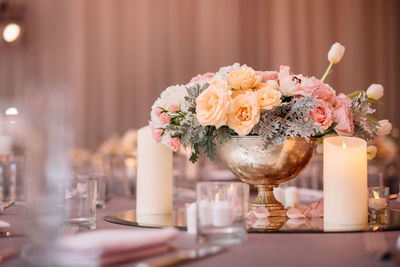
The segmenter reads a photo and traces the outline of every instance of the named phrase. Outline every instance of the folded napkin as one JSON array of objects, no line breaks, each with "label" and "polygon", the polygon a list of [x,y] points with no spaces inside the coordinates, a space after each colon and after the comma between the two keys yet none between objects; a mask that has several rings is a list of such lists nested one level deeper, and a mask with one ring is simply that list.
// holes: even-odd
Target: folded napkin
[{"label": "folded napkin", "polygon": [[62,237],[57,242],[57,264],[61,266],[89,266],[110,265],[146,257],[165,252],[172,248],[167,243],[177,236],[178,230],[171,228],[165,229],[127,230],[103,230],[81,233],[74,235]]}]

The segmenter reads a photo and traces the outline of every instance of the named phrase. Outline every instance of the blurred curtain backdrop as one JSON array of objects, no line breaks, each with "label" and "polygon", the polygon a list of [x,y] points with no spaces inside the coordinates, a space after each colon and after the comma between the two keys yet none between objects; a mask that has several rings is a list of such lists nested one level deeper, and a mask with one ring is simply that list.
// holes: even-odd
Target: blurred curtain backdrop
[{"label": "blurred curtain backdrop", "polygon": [[395,126],[400,127],[399,107],[400,93],[397,87],[397,79],[400,73],[400,1],[394,0],[295,0],[118,0],[39,0],[27,2],[26,39],[20,47],[0,47],[0,86],[1,98],[18,102],[19,95],[29,90],[40,90],[60,84],[72,92],[74,97],[74,121],[77,145],[94,149],[113,133],[122,133],[129,128],[145,126],[149,118],[150,107],[160,92],[170,85],[187,83],[194,74],[210,71],[217,71],[219,67],[237,62],[249,65],[259,70],[278,70],[281,64],[291,65],[293,72],[320,77],[328,64],[326,55],[332,43],[338,41],[347,47],[345,56],[327,82],[341,93],[366,88],[372,83],[381,83],[385,86],[384,107],[378,107],[378,116],[389,118]]}]

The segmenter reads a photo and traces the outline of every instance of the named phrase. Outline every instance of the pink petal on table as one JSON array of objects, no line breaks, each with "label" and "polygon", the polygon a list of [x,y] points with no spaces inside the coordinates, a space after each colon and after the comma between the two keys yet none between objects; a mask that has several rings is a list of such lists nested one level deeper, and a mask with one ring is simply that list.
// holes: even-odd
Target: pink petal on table
[{"label": "pink petal on table", "polygon": [[289,208],[287,211],[287,216],[291,219],[303,218],[306,216],[297,208]]},{"label": "pink petal on table", "polygon": [[304,209],[303,214],[307,217],[311,217],[312,206],[310,206],[312,205],[308,206]]},{"label": "pink petal on table", "polygon": [[323,228],[323,218],[312,218],[310,221],[310,225],[314,228],[322,230]]},{"label": "pink petal on table", "polygon": [[305,223],[305,219],[300,219],[290,218],[286,223],[287,226],[291,228],[297,228],[304,223]]},{"label": "pink petal on table", "polygon": [[253,209],[254,215],[255,217],[259,219],[267,218],[269,215],[270,214],[268,210],[266,209],[268,208],[262,207],[257,207],[254,211]]}]

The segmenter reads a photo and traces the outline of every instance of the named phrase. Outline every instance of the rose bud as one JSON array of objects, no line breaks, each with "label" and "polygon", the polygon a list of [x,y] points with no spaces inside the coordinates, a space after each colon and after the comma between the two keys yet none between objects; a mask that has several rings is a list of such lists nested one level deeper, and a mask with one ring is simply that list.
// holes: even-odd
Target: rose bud
[{"label": "rose bud", "polygon": [[379,100],[384,94],[384,89],[382,85],[380,84],[371,84],[368,88],[366,94],[367,92],[367,96],[375,100]]},{"label": "rose bud", "polygon": [[386,135],[390,134],[392,129],[392,124],[387,120],[382,120],[378,121],[378,126],[377,135],[383,136]]},{"label": "rose bud", "polygon": [[339,43],[337,42],[331,46],[331,47],[328,53],[328,60],[333,64],[337,64],[342,58],[345,51],[345,47]]}]

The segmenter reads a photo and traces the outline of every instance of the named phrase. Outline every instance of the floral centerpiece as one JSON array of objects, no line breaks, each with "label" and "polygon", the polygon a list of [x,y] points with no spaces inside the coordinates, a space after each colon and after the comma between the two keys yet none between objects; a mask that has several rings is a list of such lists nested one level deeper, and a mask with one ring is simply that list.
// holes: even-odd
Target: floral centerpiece
[{"label": "floral centerpiece", "polygon": [[382,135],[390,133],[392,125],[386,120],[377,121],[372,115],[375,111],[371,104],[379,103],[383,93],[383,86],[374,83],[365,91],[356,91],[348,95],[336,92],[325,80],[331,72],[333,65],[339,63],[346,49],[339,43],[335,43],[331,48],[328,54],[329,66],[321,79],[293,73],[289,66],[281,66],[279,71],[257,71],[250,67],[236,63],[230,66],[223,67],[215,73],[207,73],[193,77],[190,82],[185,85],[177,85],[166,88],[152,106],[150,126],[156,141],[165,144],[175,151],[182,147],[191,147],[191,161],[196,162],[200,154],[204,154],[213,162],[216,152],[216,141],[222,143],[234,136],[261,136],[266,147],[276,146],[284,142],[287,137],[317,138],[321,138],[328,135],[338,135],[355,136],[368,140],[373,139],[375,134]]}]

